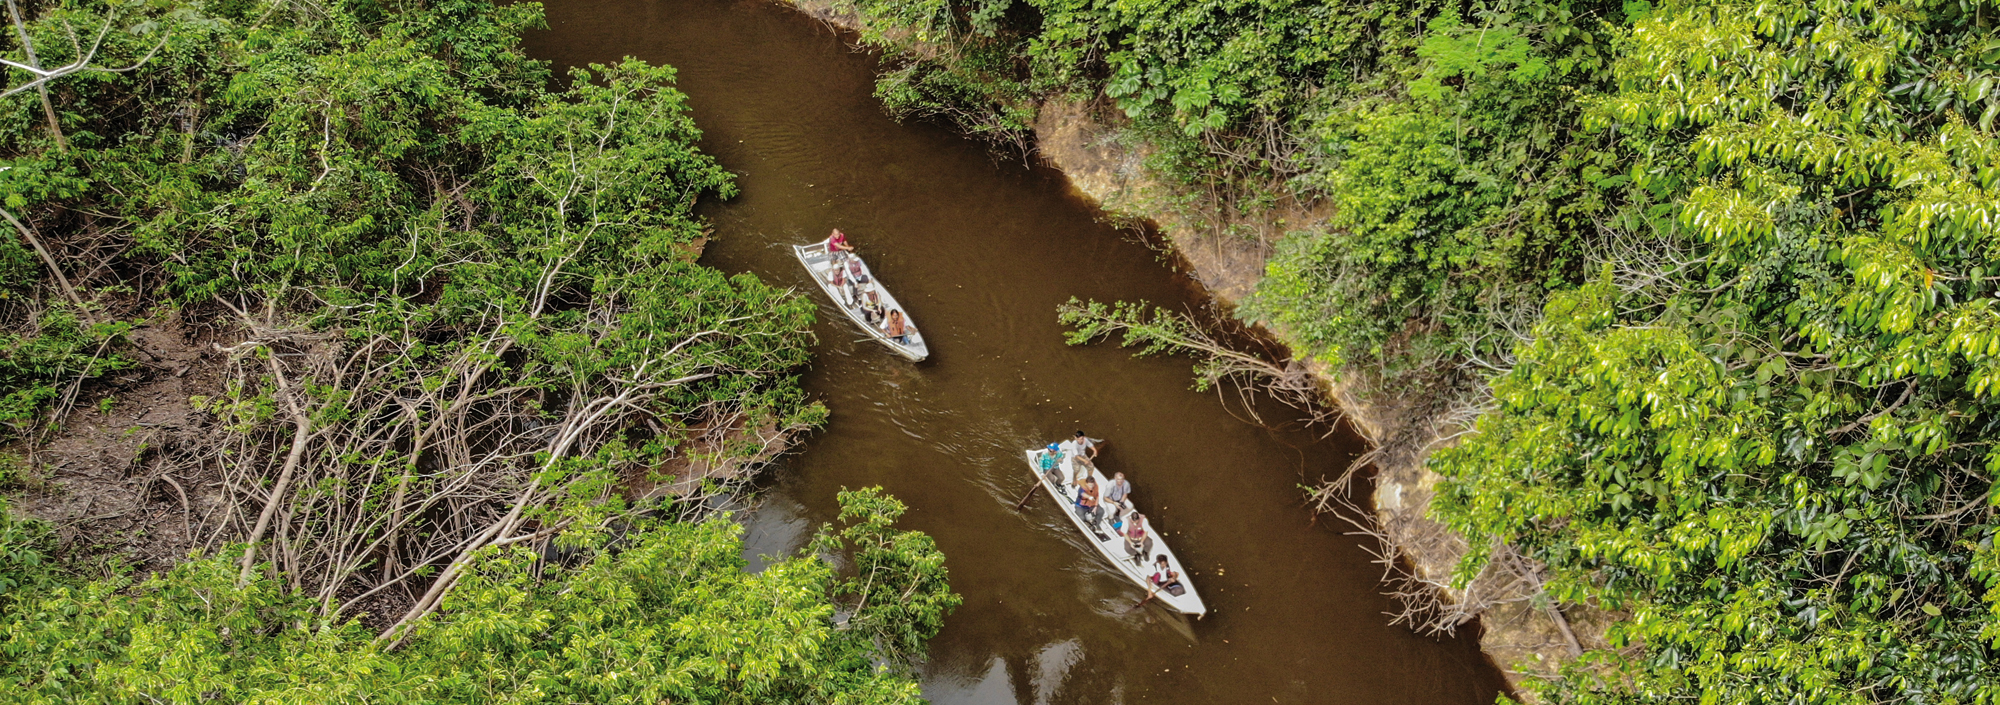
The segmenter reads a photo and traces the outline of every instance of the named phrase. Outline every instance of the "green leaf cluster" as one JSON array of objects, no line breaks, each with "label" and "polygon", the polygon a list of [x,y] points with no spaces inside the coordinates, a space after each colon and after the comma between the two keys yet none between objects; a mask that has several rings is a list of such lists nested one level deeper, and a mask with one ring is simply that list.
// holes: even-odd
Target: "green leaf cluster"
[{"label": "green leaf cluster", "polygon": [[28,330],[0,333],[0,423],[9,430],[0,437],[19,434],[35,424],[52,401],[74,393],[79,382],[132,367],[132,362],[114,353],[132,325],[117,321],[87,323],[72,307],[57,305],[40,310]]},{"label": "green leaf cluster", "polygon": [[[1630,231],[1657,233],[1648,246],[1608,263],[1599,282],[1553,298],[1513,370],[1494,381],[1497,409],[1480,420],[1477,434],[1433,462],[1444,476],[1437,514],[1479,548],[1507,541],[1550,565],[1552,596],[1629,613],[1608,635],[1615,649],[1591,653],[1543,690],[1556,702],[1599,703],[1685,699],[1713,703],[1988,702],[2000,696],[2000,592],[1994,544],[2000,413],[1990,381],[1998,345],[1992,326],[1998,187],[1990,83],[1996,27],[1991,3],[1666,2],[1634,21],[1615,66],[1619,92],[1587,102],[1586,123],[1623,141],[1628,182],[1663,205],[1633,197],[1612,221]],[[1484,565],[1483,549],[1459,568],[1462,581]]]},{"label": "green leaf cluster", "polygon": [[[643,523],[619,532],[572,530],[557,543],[584,547],[585,557],[557,562],[519,545],[488,550],[443,606],[401,649],[390,650],[358,623],[317,620],[309,600],[269,577],[238,585],[236,567],[223,558],[197,558],[133,585],[122,578],[63,587],[8,603],[0,618],[0,681],[17,703],[268,702],[497,703],[643,702],[892,704],[921,702],[906,659],[960,600],[947,589],[941,555],[927,537],[891,527],[902,506],[874,489],[842,493],[841,526],[824,527],[804,553],[746,573],[740,526],[727,520]],[[850,552],[857,574],[838,572],[826,558]],[[883,635],[901,635],[904,640],[877,646]],[[0,539],[13,546],[11,528]]]},{"label": "green leaf cluster", "polygon": [[[476,355],[483,341],[500,334],[537,359],[504,361],[545,385],[627,369],[699,331],[714,331],[680,351],[713,366],[773,372],[803,363],[811,306],[748,278],[726,279],[693,263],[704,234],[691,209],[697,197],[732,195],[729,173],[694,148],[698,135],[669,69],[632,60],[575,71],[559,89],[545,65],[522,54],[518,34],[541,23],[540,6],[464,0],[418,4],[341,3],[325,11],[280,4],[230,3],[166,7],[85,0],[50,5],[30,26],[48,62],[71,60],[63,27],[112,26],[98,60],[112,66],[145,60],[131,73],[80,73],[54,87],[70,149],[56,149],[32,91],[0,103],[0,193],[56,250],[77,252],[79,287],[99,300],[165,301],[199,319],[233,313],[239,318],[295,318],[357,338],[388,332],[418,343],[410,359]],[[36,412],[54,387],[123,363],[87,359],[116,329],[70,331],[72,316],[38,313],[39,335],[10,337],[4,382],[8,420]],[[785,377],[724,375],[680,394],[685,409],[714,398],[735,398]],[[587,319],[591,310],[617,312],[621,326]]]}]

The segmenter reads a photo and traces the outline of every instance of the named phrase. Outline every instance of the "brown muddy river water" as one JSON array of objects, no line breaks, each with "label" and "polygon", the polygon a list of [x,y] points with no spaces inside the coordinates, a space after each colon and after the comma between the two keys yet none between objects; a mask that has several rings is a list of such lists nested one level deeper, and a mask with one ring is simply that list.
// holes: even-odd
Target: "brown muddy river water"
[{"label": "brown muddy river water", "polygon": [[[903,523],[937,538],[964,604],[947,622],[921,675],[926,696],[936,703],[1221,703],[1484,704],[1493,702],[1500,678],[1468,638],[1434,640],[1386,624],[1378,565],[1331,517],[1314,526],[1298,487],[1339,471],[1359,446],[1351,437],[1249,424],[1213,393],[1192,392],[1185,358],[1134,359],[1114,345],[1066,347],[1054,309],[1069,297],[1148,301],[1186,310],[1201,306],[1205,296],[1133,233],[1099,222],[1101,212],[1070,194],[1059,174],[993,156],[986,147],[937,125],[893,122],[872,95],[876,57],[853,49],[824,24],[776,5],[748,0],[549,0],[549,31],[530,36],[531,51],[560,65],[614,62],[625,54],[677,67],[707,150],[738,175],[741,196],[705,207],[717,234],[703,262],[795,288],[821,302],[820,343],[806,386],[833,411],[831,422],[777,468],[748,534],[752,553],[781,554],[835,513],[839,488],[881,485],[912,507]],[[1020,450],[1065,437],[1077,428],[1107,440],[1099,465],[1133,478],[1136,499],[1168,537],[1212,611],[1197,621],[1153,607],[1127,611],[1144,594],[1093,553],[1046,494],[1019,513],[1010,508],[1032,483]],[[914,366],[863,337],[810,282],[786,245],[821,239],[831,227],[844,228],[927,335],[933,358]]]}]

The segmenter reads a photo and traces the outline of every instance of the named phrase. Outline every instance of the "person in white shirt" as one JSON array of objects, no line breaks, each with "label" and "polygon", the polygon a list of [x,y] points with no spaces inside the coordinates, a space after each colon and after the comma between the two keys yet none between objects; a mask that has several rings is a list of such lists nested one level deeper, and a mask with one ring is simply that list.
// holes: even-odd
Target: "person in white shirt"
[{"label": "person in white shirt", "polygon": [[1152,559],[1152,577],[1148,577],[1152,583],[1152,587],[1159,587],[1163,589],[1175,583],[1180,583],[1180,573],[1176,573],[1166,565],[1166,552]]},{"label": "person in white shirt", "polygon": [[1126,501],[1131,491],[1131,484],[1126,479],[1122,472],[1118,472],[1109,480],[1102,494],[1103,501],[1114,520],[1118,519],[1122,514],[1130,508]]},{"label": "person in white shirt", "polygon": [[1064,442],[1065,450],[1075,458],[1080,472],[1095,470],[1094,459],[1098,452],[1097,447],[1101,440],[1089,438],[1083,431],[1077,430],[1073,439]]}]

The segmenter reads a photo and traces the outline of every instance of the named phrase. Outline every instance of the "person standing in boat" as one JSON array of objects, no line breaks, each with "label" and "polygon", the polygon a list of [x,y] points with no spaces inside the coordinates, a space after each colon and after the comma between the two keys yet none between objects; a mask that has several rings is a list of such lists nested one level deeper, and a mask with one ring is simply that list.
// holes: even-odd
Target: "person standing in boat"
[{"label": "person standing in boat", "polygon": [[1146,530],[1146,516],[1135,511],[1123,531],[1126,541],[1126,546],[1130,558],[1135,564],[1139,563],[1144,556],[1149,554],[1152,541]]},{"label": "person standing in boat", "polygon": [[901,311],[897,309],[891,309],[888,313],[888,317],[884,329],[885,335],[900,345],[910,345],[910,332]]},{"label": "person standing in boat", "polygon": [[1068,441],[1069,451],[1076,459],[1082,468],[1095,469],[1094,460],[1098,452],[1097,446],[1100,440],[1090,438],[1082,431],[1077,429],[1072,440]]}]

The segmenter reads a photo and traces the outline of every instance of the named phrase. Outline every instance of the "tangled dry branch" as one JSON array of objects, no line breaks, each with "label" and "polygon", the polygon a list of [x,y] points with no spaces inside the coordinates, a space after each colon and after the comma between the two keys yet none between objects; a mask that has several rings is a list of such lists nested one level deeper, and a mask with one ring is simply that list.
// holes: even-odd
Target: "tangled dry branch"
[{"label": "tangled dry branch", "polygon": [[[662,417],[661,394],[737,370],[687,350],[691,342],[726,333],[713,329],[692,333],[662,356],[610,374],[572,376],[552,382],[523,382],[509,350],[515,345],[496,315],[447,355],[426,344],[417,330],[384,331],[361,335],[280,325],[269,310],[248,326],[248,340],[227,348],[226,393],[201,403],[214,422],[170,459],[185,475],[212,472],[222,477],[227,509],[206,527],[207,546],[244,542],[241,564],[245,581],[261,565],[302,593],[315,596],[323,616],[352,615],[364,604],[396,605],[403,611],[381,635],[396,644],[421,617],[438,607],[447,591],[482,548],[545,539],[570,519],[546,510],[566,498],[609,500],[622,465],[644,464],[624,447],[633,438],[680,439],[692,429],[753,428],[742,444],[688,445],[712,450],[711,465],[730,458],[740,465],[770,457],[796,427],[756,421],[757,410],[741,400],[712,401],[694,412],[706,418]],[[681,494],[727,492],[729,487],[691,482]],[[605,331],[615,328],[607,311],[592,313]]]}]

